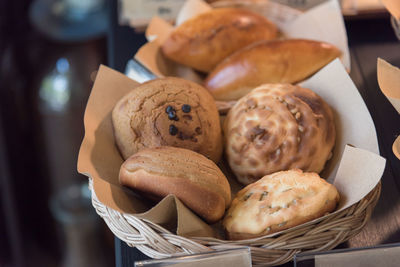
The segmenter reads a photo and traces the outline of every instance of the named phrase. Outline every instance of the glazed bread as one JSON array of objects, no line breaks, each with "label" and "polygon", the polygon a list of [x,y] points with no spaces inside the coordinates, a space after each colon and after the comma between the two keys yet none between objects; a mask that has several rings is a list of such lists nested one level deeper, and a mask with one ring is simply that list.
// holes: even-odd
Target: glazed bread
[{"label": "glazed bread", "polygon": [[125,161],[121,167],[120,171],[119,178],[121,184],[153,196],[164,197],[169,194],[173,194],[179,198],[183,203],[200,216],[210,223],[216,222],[217,220],[221,219],[231,200],[230,186],[225,176],[216,165],[216,164],[202,155],[186,149],[171,147],[156,147],[158,148],[145,149],[135,154]]},{"label": "glazed bread", "polygon": [[170,77],[149,81],[135,88],[118,102],[112,112],[112,118],[116,143],[124,159],[125,159],[144,148],[148,148],[160,146],[170,146],[186,148],[202,154],[218,163],[222,153],[221,129],[218,111],[214,100],[207,90],[198,84],[183,79]]},{"label": "glazed bread", "polygon": [[176,28],[161,46],[162,53],[168,58],[179,63],[203,72],[209,72],[222,60],[237,50],[257,41],[274,39],[277,35],[277,27],[264,17],[248,10],[236,8],[218,8],[201,14],[185,22]]},{"label": "glazed bread", "polygon": [[300,170],[291,170],[287,171],[283,171],[268,175],[238,192],[225,216],[223,222],[227,235],[229,239],[247,239],[270,234],[293,227],[320,217],[334,210],[339,202],[339,194],[336,188],[321,178],[315,173],[304,173]]},{"label": "glazed bread", "polygon": [[342,54],[335,46],[326,43],[310,40],[294,39],[287,40],[262,41],[238,51],[227,58],[218,65],[208,76],[205,81],[205,86],[213,95],[216,100],[236,100],[248,93],[252,89],[264,83],[295,83],[303,80],[316,72],[328,63]]},{"label": "glazed bread", "polygon": [[249,184],[268,174],[283,170],[298,168],[308,172],[320,172],[329,158],[335,142],[335,128],[333,114],[329,106],[320,96],[308,89],[288,84],[266,84],[255,89],[238,101],[229,112],[224,123],[224,132],[226,140],[225,152],[230,166],[239,181],[244,184]]}]

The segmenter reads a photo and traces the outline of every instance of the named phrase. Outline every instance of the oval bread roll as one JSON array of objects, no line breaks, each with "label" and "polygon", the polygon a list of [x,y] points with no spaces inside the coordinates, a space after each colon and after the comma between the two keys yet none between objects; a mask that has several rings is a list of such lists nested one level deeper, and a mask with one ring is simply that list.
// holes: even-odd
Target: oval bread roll
[{"label": "oval bread roll", "polygon": [[187,206],[208,222],[212,223],[220,220],[231,201],[230,186],[226,178],[216,164],[202,155],[186,149],[171,147],[159,147],[155,148],[142,150],[132,156],[123,163],[120,170],[119,179],[121,184],[148,194],[155,196],[164,197],[170,194],[174,194]]},{"label": "oval bread roll", "polygon": [[209,72],[222,60],[237,50],[257,41],[274,39],[277,35],[277,27],[264,17],[248,10],[236,8],[217,8],[201,14],[185,22],[176,28],[162,45],[161,49],[164,55],[171,60],[203,72]]},{"label": "oval bread roll", "polygon": [[303,80],[316,72],[321,68],[334,59],[340,56],[341,52],[334,46],[327,43],[309,40],[295,39],[287,40],[264,41],[256,43],[234,53],[219,64],[208,76],[205,81],[205,86],[213,95],[216,100],[236,100],[248,93],[252,89],[264,83],[295,83]]},{"label": "oval bread roll", "polygon": [[223,223],[229,239],[246,239],[270,234],[293,227],[322,216],[329,212],[333,211],[339,201],[339,194],[336,188],[321,178],[315,173],[304,173],[300,170],[291,170],[287,171],[283,171],[268,175],[238,192],[225,216]]},{"label": "oval bread roll", "polygon": [[208,91],[203,87],[193,82],[178,78],[169,77],[152,80],[135,88],[118,102],[112,113],[112,119],[116,143],[124,159],[144,148],[163,146],[170,146],[186,148],[202,154],[218,163],[222,153],[222,138],[218,111],[214,100]]},{"label": "oval bread roll", "polygon": [[329,157],[335,142],[335,128],[333,114],[329,106],[320,96],[308,89],[288,84],[266,84],[255,89],[238,101],[228,113],[224,123],[224,132],[226,140],[225,152],[230,166],[239,181],[244,184],[252,183],[265,175],[279,171],[297,168],[307,171],[320,173]]}]

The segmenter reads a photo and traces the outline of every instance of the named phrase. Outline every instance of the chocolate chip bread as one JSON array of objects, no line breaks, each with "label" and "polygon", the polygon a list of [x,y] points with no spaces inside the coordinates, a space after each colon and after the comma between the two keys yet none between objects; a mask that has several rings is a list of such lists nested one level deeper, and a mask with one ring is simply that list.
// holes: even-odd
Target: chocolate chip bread
[{"label": "chocolate chip bread", "polygon": [[174,194],[187,206],[208,222],[212,223],[222,218],[226,208],[228,207],[231,201],[230,186],[226,178],[216,164],[202,155],[186,149],[171,147],[156,147],[158,148],[144,149],[132,156],[123,163],[120,170],[119,179],[121,184],[151,195],[160,197],[164,197],[170,194]]},{"label": "chocolate chip bread", "polygon": [[208,91],[198,84],[179,78],[168,77],[149,81],[137,87],[119,101],[112,112],[115,139],[124,160],[141,149],[162,146],[170,146],[186,148],[202,154],[214,161],[218,162],[222,153],[221,130],[218,112],[214,100]]},{"label": "chocolate chip bread", "polygon": [[335,141],[335,128],[333,114],[329,106],[320,96],[308,89],[288,84],[266,84],[255,89],[239,100],[229,112],[224,124],[224,130],[226,141],[226,153],[229,164],[239,181],[244,184],[252,183],[265,175],[279,171],[297,168],[306,171],[319,173],[323,169],[326,162],[330,157]]},{"label": "chocolate chip bread", "polygon": [[247,186],[238,192],[224,218],[223,223],[229,239],[246,239],[271,234],[312,220],[322,216],[334,210],[339,200],[339,194],[336,188],[321,178],[315,173],[307,173],[297,170],[282,171],[266,176],[254,183]]}]

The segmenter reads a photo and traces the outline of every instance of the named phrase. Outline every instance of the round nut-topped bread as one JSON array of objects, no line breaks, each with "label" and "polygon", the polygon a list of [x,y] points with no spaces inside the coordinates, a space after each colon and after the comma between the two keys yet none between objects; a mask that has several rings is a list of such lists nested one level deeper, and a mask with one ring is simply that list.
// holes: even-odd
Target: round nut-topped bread
[{"label": "round nut-topped bread", "polygon": [[265,84],[255,89],[238,101],[229,112],[224,123],[224,132],[226,140],[226,154],[229,164],[239,181],[244,184],[252,183],[265,175],[279,171],[297,168],[306,171],[319,173],[323,169],[326,162],[330,157],[335,141],[335,128],[333,114],[329,106],[320,96],[308,89],[288,84]]},{"label": "round nut-topped bread", "polygon": [[159,147],[141,150],[126,160],[121,167],[119,175],[119,179],[121,184],[151,195],[153,196],[164,197],[170,194],[174,194],[187,206],[208,222],[211,223],[215,222],[223,216],[231,201],[231,195],[230,186],[225,176],[216,164],[202,155],[186,149],[171,147]]},{"label": "round nut-topped bread", "polygon": [[204,155],[217,163],[222,155],[221,129],[218,111],[214,100],[206,89],[196,83],[179,78],[169,77],[152,80],[135,88],[118,102],[112,112],[112,118],[116,143],[124,159],[125,159],[144,148],[163,146],[170,146],[186,148]]},{"label": "round nut-topped bread", "polygon": [[312,220],[322,216],[334,210],[339,202],[339,194],[336,188],[321,178],[315,173],[307,173],[295,168],[295,170],[283,171],[266,176],[254,183],[247,186],[238,193],[233,200],[231,205],[225,216],[223,223],[229,239],[246,239],[271,234]]}]

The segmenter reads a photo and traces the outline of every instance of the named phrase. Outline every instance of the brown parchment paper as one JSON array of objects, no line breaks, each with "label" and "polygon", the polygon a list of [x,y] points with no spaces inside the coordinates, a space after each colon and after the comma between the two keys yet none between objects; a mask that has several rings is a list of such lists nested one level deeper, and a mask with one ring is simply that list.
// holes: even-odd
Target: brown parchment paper
[{"label": "brown parchment paper", "polygon": [[386,8],[390,13],[396,20],[400,20],[400,1],[396,0],[381,0],[384,5]]},{"label": "brown parchment paper", "polygon": [[397,67],[392,65],[386,61],[378,57],[377,62],[377,77],[379,86],[382,92],[387,98],[400,115],[400,69]]},{"label": "brown parchment paper", "polygon": [[80,149],[78,160],[78,172],[92,178],[95,193],[99,200],[109,207],[124,213],[135,214],[139,217],[146,219],[165,227],[182,235],[189,236],[215,236],[211,227],[200,219],[185,206],[174,196],[168,196],[155,206],[147,200],[127,189],[119,185],[118,178],[119,170],[123,160],[114,142],[113,132],[111,118],[111,111],[119,99],[128,92],[134,89],[139,84],[124,75],[105,66],[100,66],[99,70],[86,107],[84,119],[85,131],[85,136]]},{"label": "brown parchment paper", "polygon": [[[114,142],[111,118],[111,111],[118,100],[129,91],[134,90],[138,83],[120,73],[105,66],[100,66],[97,76],[88,101],[84,117],[85,135],[78,157],[78,171],[92,179],[95,193],[101,202],[107,206],[124,213],[132,214],[160,225],[181,236],[214,237],[221,238],[222,229],[220,222],[210,226],[182,204],[177,198],[171,195],[166,197],[158,203],[153,203],[118,184],[118,173],[123,160]],[[320,94],[334,110],[337,129],[337,137],[332,159],[327,164],[322,176],[335,184],[341,195],[341,200],[338,211],[342,210],[357,202],[371,191],[381,179],[385,165],[385,159],[380,157],[374,125],[366,107],[360,95],[339,60],[335,60],[309,79],[304,85]],[[233,196],[242,187],[235,179],[229,168],[224,162],[220,162],[219,166],[226,175],[230,183]],[[358,148],[345,146],[350,143]]]},{"label": "brown parchment paper", "polygon": [[[379,86],[382,92],[397,111],[400,115],[400,69],[392,65],[386,61],[378,57],[377,62],[377,77]],[[396,157],[400,160],[400,136],[398,136],[393,143],[392,150]],[[400,1],[397,6],[400,8]]]}]

